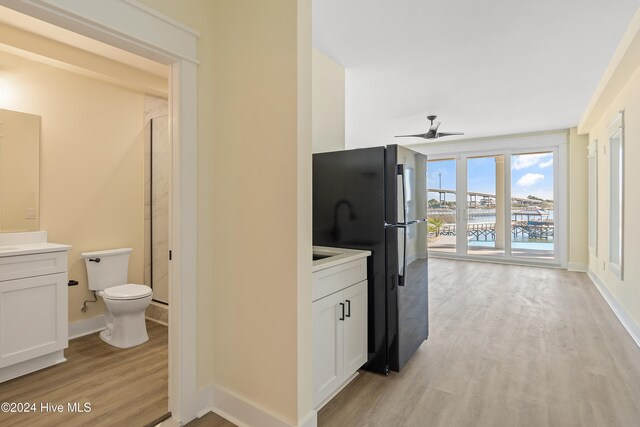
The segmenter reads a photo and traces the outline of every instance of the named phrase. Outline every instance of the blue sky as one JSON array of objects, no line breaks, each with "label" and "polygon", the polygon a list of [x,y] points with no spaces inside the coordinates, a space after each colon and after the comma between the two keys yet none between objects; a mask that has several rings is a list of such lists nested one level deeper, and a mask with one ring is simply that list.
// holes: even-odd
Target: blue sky
[{"label": "blue sky", "polygon": [[[546,199],[553,199],[553,153],[537,153],[533,154],[513,155],[511,161],[512,189],[512,195],[516,197],[525,197],[532,195]],[[482,157],[480,158],[469,158],[468,163],[468,183],[469,191],[481,192],[495,194],[495,157]],[[456,160],[445,160],[441,161],[430,161],[428,168],[428,188],[439,188],[439,177],[441,177],[443,189],[455,189],[456,178],[455,171]],[[449,195],[446,200],[453,200],[453,195]],[[435,197],[431,193],[428,198]]]}]

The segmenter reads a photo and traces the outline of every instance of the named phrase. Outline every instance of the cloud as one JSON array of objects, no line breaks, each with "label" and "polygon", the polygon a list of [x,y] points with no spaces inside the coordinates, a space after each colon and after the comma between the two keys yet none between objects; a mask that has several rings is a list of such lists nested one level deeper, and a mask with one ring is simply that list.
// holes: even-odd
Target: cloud
[{"label": "cloud", "polygon": [[544,175],[536,173],[528,173],[524,175],[515,183],[519,186],[522,187],[530,187],[534,185],[539,181],[543,180],[544,179]]},{"label": "cloud", "polygon": [[536,165],[545,160],[547,160],[540,164],[540,167],[546,167],[550,166],[553,162],[553,153],[541,153],[537,154],[526,154],[513,156],[512,167],[513,170],[519,170],[528,168]]},{"label": "cloud", "polygon": [[550,158],[549,160],[542,162],[539,165],[540,168],[545,168],[549,167],[553,165],[553,158]]}]

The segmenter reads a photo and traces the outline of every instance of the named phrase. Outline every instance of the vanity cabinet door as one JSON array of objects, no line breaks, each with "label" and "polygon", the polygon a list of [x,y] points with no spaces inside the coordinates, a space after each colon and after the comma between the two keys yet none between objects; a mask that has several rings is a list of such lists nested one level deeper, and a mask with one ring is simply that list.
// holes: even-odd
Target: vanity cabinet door
[{"label": "vanity cabinet door", "polygon": [[343,342],[343,305],[342,292],[338,292],[312,303],[314,331],[314,406],[318,405],[340,387],[343,381],[343,352],[342,348]]},{"label": "vanity cabinet door", "polygon": [[346,380],[367,362],[368,353],[367,348],[367,281],[365,280],[344,290],[342,296],[346,306],[345,320],[343,325],[344,333],[343,339],[344,369],[344,375]]},{"label": "vanity cabinet door", "polygon": [[67,288],[67,273],[61,273],[0,282],[0,368],[31,359],[66,348],[68,344],[67,320],[68,316]]}]

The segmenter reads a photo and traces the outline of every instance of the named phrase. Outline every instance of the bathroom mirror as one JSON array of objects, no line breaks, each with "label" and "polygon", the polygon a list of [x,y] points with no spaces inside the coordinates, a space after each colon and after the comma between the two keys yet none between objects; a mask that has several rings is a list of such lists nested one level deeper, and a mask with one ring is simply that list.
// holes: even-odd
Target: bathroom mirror
[{"label": "bathroom mirror", "polygon": [[0,109],[0,233],[13,232],[38,231],[40,222],[39,217],[39,158],[41,117],[35,115],[8,110]]}]

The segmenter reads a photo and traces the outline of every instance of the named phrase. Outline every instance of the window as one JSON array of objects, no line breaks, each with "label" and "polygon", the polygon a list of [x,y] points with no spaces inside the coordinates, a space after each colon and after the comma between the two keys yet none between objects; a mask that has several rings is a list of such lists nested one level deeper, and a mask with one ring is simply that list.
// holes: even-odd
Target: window
[{"label": "window", "polygon": [[609,222],[610,226],[609,233],[609,260],[610,270],[621,280],[623,280],[623,233],[624,229],[623,214],[624,209],[623,202],[624,180],[624,173],[623,112],[621,111],[609,128],[609,146],[610,168],[610,196],[609,209],[610,215]]},{"label": "window", "polygon": [[592,256],[597,256],[598,253],[597,248],[598,243],[597,234],[598,202],[598,194],[597,190],[598,180],[598,163],[597,159],[598,151],[598,144],[596,139],[590,143],[588,148],[589,198],[588,210],[589,220],[589,251]]}]

